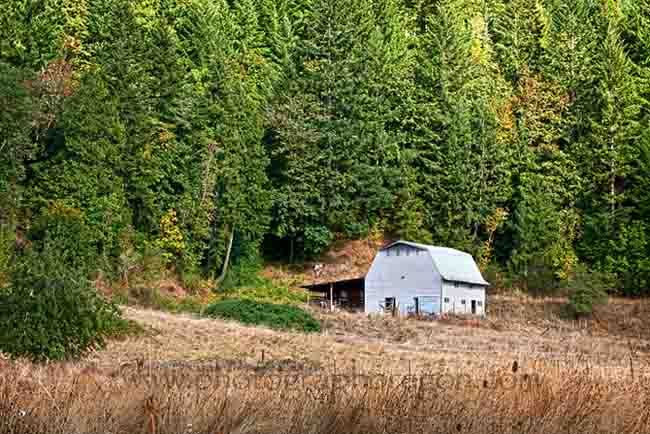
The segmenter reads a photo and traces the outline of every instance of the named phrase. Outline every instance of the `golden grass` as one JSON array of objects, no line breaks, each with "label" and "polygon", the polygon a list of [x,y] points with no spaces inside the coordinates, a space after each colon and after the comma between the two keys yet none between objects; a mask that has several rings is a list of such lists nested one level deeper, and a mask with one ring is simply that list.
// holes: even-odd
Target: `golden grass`
[{"label": "golden grass", "polygon": [[33,365],[19,361],[3,364],[0,374],[0,433],[155,433],[159,434],[202,433],[464,433],[472,434],[650,433],[649,385],[646,377],[604,377],[582,369],[565,369],[539,364],[535,370],[526,370],[513,363],[497,369],[482,369],[461,374],[440,370],[414,376],[367,374],[327,370],[313,371],[281,368],[219,369],[206,365],[183,366],[178,368],[145,362],[109,369],[103,369],[76,364]]},{"label": "golden grass", "polygon": [[553,301],[492,299],[493,315],[485,320],[419,321],[341,313],[317,313],[324,324],[324,333],[307,335],[246,326],[232,322],[126,307],[124,316],[143,325],[150,332],[110,343],[108,347],[80,362],[37,365],[26,362],[0,360],[0,433],[157,433],[470,433],[475,434],[650,433],[650,367],[647,362],[649,343],[633,329],[627,331],[620,323],[646,324],[643,317],[634,322],[622,317],[646,310],[637,303],[613,303],[604,314],[605,327],[594,322],[573,323],[560,319]]},{"label": "golden grass", "polygon": [[566,321],[546,320],[539,323],[491,318],[469,326],[463,320],[449,321],[418,321],[395,318],[368,317],[360,314],[330,313],[317,313],[323,325],[323,333],[309,335],[245,326],[238,323],[134,308],[125,308],[126,317],[156,331],[156,335],[137,336],[110,343],[107,349],[91,356],[89,360],[103,367],[136,360],[211,360],[236,361],[251,365],[257,364],[264,354],[266,360],[286,360],[311,368],[323,368],[335,363],[344,369],[359,365],[383,372],[400,372],[408,363],[415,372],[437,370],[441,365],[463,370],[473,367],[502,365],[512,360],[518,360],[523,365],[531,365],[540,360],[550,360],[559,365],[572,366],[576,363],[625,371],[629,369],[631,353],[636,371],[646,369],[650,344],[643,338],[622,338],[616,335],[598,334],[587,328],[567,325]]}]

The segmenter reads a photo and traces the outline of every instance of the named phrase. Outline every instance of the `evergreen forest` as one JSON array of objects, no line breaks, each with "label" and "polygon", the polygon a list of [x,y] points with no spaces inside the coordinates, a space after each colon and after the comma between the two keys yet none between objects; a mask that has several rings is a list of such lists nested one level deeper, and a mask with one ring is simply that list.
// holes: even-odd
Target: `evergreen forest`
[{"label": "evergreen forest", "polygon": [[650,0],[5,0],[0,15],[0,282],[26,250],[52,251],[73,268],[117,280],[148,261],[157,261],[186,280],[196,276],[222,282],[271,260],[295,263],[312,260],[338,239],[397,238],[458,248],[472,253],[490,281],[499,275],[532,290],[553,291],[578,272],[601,273],[611,291],[630,296],[650,296]]}]

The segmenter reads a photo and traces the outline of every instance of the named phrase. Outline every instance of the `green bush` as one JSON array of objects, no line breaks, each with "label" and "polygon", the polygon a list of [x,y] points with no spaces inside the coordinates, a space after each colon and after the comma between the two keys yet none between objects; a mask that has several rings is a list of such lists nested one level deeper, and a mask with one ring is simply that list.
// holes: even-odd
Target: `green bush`
[{"label": "green bush", "polygon": [[216,302],[207,307],[205,312],[208,316],[226,319],[233,319],[246,324],[261,325],[265,325],[275,329],[296,330],[307,332],[320,332],[320,323],[307,312],[295,306],[265,303],[262,303],[250,300],[239,300],[233,299]]},{"label": "green bush", "polygon": [[308,301],[308,294],[306,290],[292,289],[285,285],[279,285],[269,280],[262,279],[259,285],[241,288],[229,289],[224,294],[225,298],[230,298],[245,299],[264,303],[275,304],[297,305],[302,304]]},{"label": "green bush", "polygon": [[257,252],[243,255],[234,262],[221,286],[214,291],[218,294],[223,295],[223,298],[244,299],[273,304],[300,304],[307,301],[307,293],[304,291],[294,290],[283,284],[279,284],[270,279],[264,277],[261,273],[263,269],[263,263]]},{"label": "green bush", "polygon": [[247,245],[242,248],[238,255],[235,255],[237,246],[233,246],[233,258],[225,279],[218,289],[222,292],[244,287],[256,287],[265,286],[266,280],[259,275],[263,269],[263,261],[258,252],[254,246]]},{"label": "green bush", "polygon": [[569,281],[570,291],[568,305],[570,312],[576,317],[582,317],[591,315],[595,306],[599,304],[603,304],[607,302],[607,290],[612,288],[612,280],[611,276],[603,273],[595,272],[591,272],[580,268]]},{"label": "green bush", "polygon": [[72,358],[80,356],[92,349],[103,346],[106,337],[125,327],[117,307],[100,296],[88,279],[86,273],[68,264],[57,250],[46,250],[36,251],[31,249],[19,257],[10,274],[9,289],[0,293],[0,351],[19,357],[26,357],[37,360],[48,360]]}]

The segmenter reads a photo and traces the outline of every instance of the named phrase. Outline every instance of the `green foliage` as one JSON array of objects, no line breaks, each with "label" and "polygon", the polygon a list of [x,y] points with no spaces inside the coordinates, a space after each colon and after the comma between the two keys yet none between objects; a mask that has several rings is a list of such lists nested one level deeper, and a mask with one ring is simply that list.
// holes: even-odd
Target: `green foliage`
[{"label": "green foliage", "polygon": [[309,226],[305,228],[304,239],[304,249],[308,258],[316,257],[319,254],[333,241],[333,235],[327,227],[323,226]]},{"label": "green foliage", "polygon": [[148,333],[150,334],[151,330],[146,328],[138,322],[131,320],[122,319],[116,322],[106,333],[106,339],[113,339],[117,340],[130,338],[139,337]]},{"label": "green foliage", "polygon": [[235,259],[231,261],[231,265],[225,278],[220,287],[215,289],[224,290],[241,287],[263,285],[263,280],[259,275],[263,268],[263,262],[256,245],[252,245],[244,240],[239,239],[234,241],[233,246],[233,255]]},{"label": "green foliage", "polygon": [[262,277],[259,281],[251,285],[227,290],[224,296],[228,298],[234,298],[266,303],[297,305],[303,304],[308,301],[308,296],[307,292],[302,290],[289,288],[288,286],[276,283]]},{"label": "green foliage", "polygon": [[131,304],[153,309],[161,310],[174,313],[186,312],[187,313],[201,313],[206,306],[202,299],[198,296],[190,295],[178,298],[171,295],[164,295],[156,288],[145,286],[137,286],[130,289],[127,293],[114,297],[114,302],[122,304]]},{"label": "green foliage", "polygon": [[36,248],[44,249],[56,249],[57,254],[62,262],[67,264],[72,268],[90,272],[94,271],[93,266],[100,258],[100,251],[91,226],[87,222],[87,217],[82,210],[68,206],[64,201],[55,201],[49,207],[42,209],[40,214],[35,221],[30,235]]},{"label": "green foliage", "polygon": [[299,290],[291,289],[287,286],[279,284],[261,275],[262,269],[262,259],[252,251],[247,254],[239,257],[232,266],[218,293],[224,297],[231,298],[244,299],[259,302],[282,304],[299,304],[307,301],[307,296],[306,292]]},{"label": "green foliage", "polygon": [[286,305],[262,303],[249,300],[240,300],[234,299],[217,302],[209,306],[205,312],[206,315],[219,318],[236,320],[245,324],[258,325],[262,325],[277,329],[288,330],[295,330],[305,332],[320,332],[320,323],[307,312],[297,307]]},{"label": "green foliage", "polygon": [[[7,210],[10,205],[17,205],[11,201],[16,199],[14,189],[25,179],[25,161],[33,156],[35,146],[29,137],[32,105],[32,101],[28,92],[22,83],[30,77],[27,72],[4,62],[0,58],[0,105],[4,108],[0,114],[0,174],[0,208]],[[4,212],[0,212],[0,218],[3,217]]]},{"label": "green foliage", "polygon": [[99,295],[83,271],[70,266],[65,257],[54,245],[47,243],[42,251],[28,250],[19,258],[10,276],[10,284],[7,291],[0,292],[0,350],[8,354],[40,360],[50,360],[79,357],[91,350],[102,346],[105,342],[105,338],[122,330],[125,326],[118,309]]},{"label": "green foliage", "polygon": [[[638,296],[644,294],[650,283],[650,262],[648,256],[649,243],[647,223],[643,221],[628,221],[623,225],[618,225],[614,228],[595,218],[589,218],[585,225],[585,234],[592,242],[587,246],[583,246],[583,256],[594,259],[596,269],[604,273],[618,276],[617,282],[619,287],[624,295]],[[606,232],[601,232],[603,227],[610,229]],[[600,219],[607,219],[607,216],[601,216]]]},{"label": "green foliage", "polygon": [[594,306],[607,303],[607,290],[611,288],[611,275],[595,272],[586,271],[585,269],[579,269],[567,283],[570,291],[568,308],[577,317],[592,315]]},{"label": "green foliage", "polygon": [[15,236],[12,232],[10,226],[6,224],[0,224],[0,290],[2,290],[8,283],[10,269],[10,265],[15,245]]},{"label": "green foliage", "polygon": [[430,138],[421,144],[418,163],[421,167],[422,193],[425,202],[438,204],[428,207],[425,220],[430,226],[434,241],[474,252],[483,244],[478,237],[487,218],[511,197],[510,169],[512,162],[510,136],[501,124],[508,108],[507,101],[510,95],[509,86],[498,72],[491,40],[487,32],[493,11],[470,8],[462,11],[455,0],[439,2],[437,13],[428,18],[426,29],[421,38],[421,49],[416,81],[420,98],[418,110],[422,110],[419,135]]},{"label": "green foliage", "polygon": [[308,4],[303,21],[293,21],[302,36],[299,40],[274,39],[272,48],[281,52],[289,48],[293,50],[277,60],[285,72],[277,84],[269,118],[268,150],[272,158],[270,176],[275,189],[273,231],[276,236],[291,239],[290,245],[299,247],[298,256],[313,257],[332,241],[332,233],[371,225],[395,205],[397,194],[408,180],[402,173],[414,157],[406,149],[405,123],[409,108],[407,102],[413,91],[412,77],[414,64],[413,40],[407,32],[410,20],[396,1],[382,0],[376,4],[359,1],[318,0]]},{"label": "green foliage", "polygon": [[178,226],[176,211],[172,209],[166,212],[161,219],[160,226],[160,238],[158,241],[158,245],[163,252],[164,250],[163,257],[169,260],[183,252],[185,249],[185,245],[182,233]]},{"label": "green foliage", "polygon": [[534,174],[524,174],[521,180],[520,195],[512,228],[515,238],[515,246],[511,258],[511,263],[515,271],[527,279],[529,269],[533,262],[537,263],[537,269],[542,264],[549,269],[558,281],[566,279],[576,262],[572,244],[576,235],[577,217],[572,212],[571,208],[563,208],[562,194],[566,184],[544,184],[550,180],[552,174],[549,169],[544,177]]},{"label": "green foliage", "polygon": [[[581,263],[615,275],[624,294],[649,294],[650,227],[645,223],[650,209],[649,158],[650,2],[598,0],[443,0],[418,2],[343,0],[210,0],[138,2],[107,0],[29,2],[9,0],[0,18],[0,224],[3,229],[0,266],[7,263],[15,243],[39,243],[52,231],[67,262],[136,286],[174,272],[191,286],[222,271],[232,233],[235,241],[226,287],[276,289],[252,278],[262,239],[268,254],[294,262],[319,256],[340,234],[361,239],[380,226],[385,235],[461,248],[475,254],[484,269],[494,266],[509,270],[524,286],[556,288]],[[496,227],[490,223],[503,210],[510,211]]]}]

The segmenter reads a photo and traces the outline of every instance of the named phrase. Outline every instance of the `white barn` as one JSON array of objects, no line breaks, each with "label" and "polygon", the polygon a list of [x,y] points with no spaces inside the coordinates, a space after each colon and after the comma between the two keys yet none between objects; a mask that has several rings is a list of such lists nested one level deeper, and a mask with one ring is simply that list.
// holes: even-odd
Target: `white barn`
[{"label": "white barn", "polygon": [[378,252],[365,278],[364,291],[364,308],[366,313],[377,313],[395,309],[401,314],[415,313],[420,314],[430,314],[449,313],[485,315],[486,297],[486,289],[489,284],[483,278],[474,260],[470,254],[450,248],[432,246],[402,241],[397,241],[385,247]]}]

